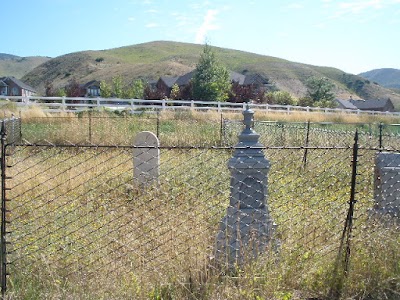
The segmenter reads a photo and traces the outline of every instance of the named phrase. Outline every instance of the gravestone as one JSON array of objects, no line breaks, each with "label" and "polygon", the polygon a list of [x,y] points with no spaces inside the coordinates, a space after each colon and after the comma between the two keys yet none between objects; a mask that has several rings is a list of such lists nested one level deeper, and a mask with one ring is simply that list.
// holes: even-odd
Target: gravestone
[{"label": "gravestone", "polygon": [[254,112],[248,108],[243,112],[245,128],[239,136],[239,142],[235,147],[235,151],[232,158],[228,162],[228,168],[231,174],[230,187],[230,201],[229,206],[226,211],[226,216],[220,221],[220,229],[217,235],[215,257],[218,264],[229,269],[253,259],[266,250],[271,238],[274,225],[270,216],[267,201],[268,192],[267,177],[270,165],[263,152],[263,145],[258,142],[259,136],[252,128]]},{"label": "gravestone", "polygon": [[134,184],[137,186],[141,186],[150,184],[158,181],[159,175],[160,153],[159,145],[159,141],[157,137],[154,133],[148,131],[144,131],[137,134],[135,138],[134,145],[133,153],[134,171]]},{"label": "gravestone", "polygon": [[398,153],[381,152],[376,154],[375,165],[375,182],[374,197],[375,201],[374,212],[375,212],[400,218],[400,154]]}]

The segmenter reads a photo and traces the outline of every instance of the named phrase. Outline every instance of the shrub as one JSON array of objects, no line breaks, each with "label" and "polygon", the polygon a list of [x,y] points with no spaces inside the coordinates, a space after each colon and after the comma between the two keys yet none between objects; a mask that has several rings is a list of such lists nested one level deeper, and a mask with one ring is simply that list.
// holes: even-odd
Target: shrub
[{"label": "shrub", "polygon": [[289,92],[285,91],[273,91],[275,92],[270,92],[266,94],[267,100],[268,98],[268,103],[272,104],[285,105],[294,105],[296,104],[296,100],[295,99]]}]

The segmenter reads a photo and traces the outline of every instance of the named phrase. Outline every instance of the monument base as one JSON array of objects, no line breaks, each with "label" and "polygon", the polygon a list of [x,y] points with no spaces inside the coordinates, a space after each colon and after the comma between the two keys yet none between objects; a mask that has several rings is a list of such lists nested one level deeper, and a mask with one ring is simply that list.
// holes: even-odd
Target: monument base
[{"label": "monument base", "polygon": [[216,242],[215,257],[217,264],[230,269],[242,264],[253,260],[258,257],[261,253],[265,252],[270,241],[275,227],[270,217],[266,207],[258,209],[250,208],[242,208],[228,207],[226,216],[220,221],[220,230],[217,236]]}]

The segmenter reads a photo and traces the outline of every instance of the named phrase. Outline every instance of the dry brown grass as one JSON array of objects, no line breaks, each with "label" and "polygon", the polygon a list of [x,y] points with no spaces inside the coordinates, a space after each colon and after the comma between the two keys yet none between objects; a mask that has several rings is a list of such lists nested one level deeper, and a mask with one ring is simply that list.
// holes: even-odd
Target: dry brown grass
[{"label": "dry brown grass", "polygon": [[[334,113],[328,114],[312,112],[294,112],[288,113],[258,110],[255,110],[255,120],[279,121],[294,122],[327,122],[350,123],[379,123],[379,122],[395,124],[400,123],[400,117],[381,115],[359,115],[343,113]],[[242,120],[242,115],[240,111],[230,112],[225,112],[220,113],[214,110],[200,111],[188,109],[173,111],[167,110],[160,113],[160,120],[178,119],[182,120],[211,121],[217,122],[221,120],[221,116],[227,119],[238,120]],[[34,118],[55,117],[65,117],[76,118],[78,114],[72,113],[52,113],[44,112],[39,106],[31,106],[27,109],[23,109],[19,110],[16,106],[11,104],[4,104],[0,107],[2,112],[3,116],[8,117],[12,115],[19,116],[26,120]],[[110,112],[96,112],[97,115],[110,116]]]},{"label": "dry brown grass", "polygon": [[255,119],[258,120],[281,121],[292,122],[325,122],[348,123],[377,123],[381,122],[389,124],[394,123],[400,122],[400,117],[387,116],[383,115],[360,115],[341,113],[330,114],[316,113],[294,112],[289,114],[285,113],[278,113],[272,112],[268,113],[260,111],[255,111]]}]

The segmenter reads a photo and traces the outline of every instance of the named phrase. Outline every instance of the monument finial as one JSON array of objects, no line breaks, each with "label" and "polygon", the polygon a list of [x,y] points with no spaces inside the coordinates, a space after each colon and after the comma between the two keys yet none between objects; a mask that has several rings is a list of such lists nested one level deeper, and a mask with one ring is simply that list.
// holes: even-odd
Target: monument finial
[{"label": "monument finial", "polygon": [[247,103],[246,109],[247,110],[243,111],[244,118],[243,122],[245,126],[245,131],[247,132],[252,130],[254,115],[254,111],[250,109],[249,105]]}]

